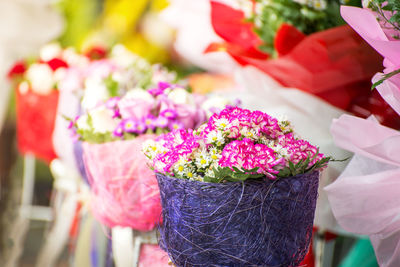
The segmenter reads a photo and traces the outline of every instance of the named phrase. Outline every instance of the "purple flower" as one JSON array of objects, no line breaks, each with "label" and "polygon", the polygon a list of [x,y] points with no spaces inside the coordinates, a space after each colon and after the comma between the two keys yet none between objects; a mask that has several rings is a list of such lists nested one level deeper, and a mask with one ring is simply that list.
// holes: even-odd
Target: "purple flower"
[{"label": "purple flower", "polygon": [[143,122],[146,127],[146,128],[150,128],[151,129],[154,131],[156,127],[155,123],[156,119],[152,114],[150,114],[145,118],[144,118]]},{"label": "purple flower", "polygon": [[172,88],[171,84],[170,84],[167,82],[159,82],[158,85],[158,87],[150,89],[150,90],[147,91],[154,96],[157,96],[163,94],[166,89],[171,88]]},{"label": "purple flower", "polygon": [[142,122],[138,122],[136,126],[136,132],[137,134],[141,134],[145,132],[147,129],[146,125],[144,125],[146,124]]},{"label": "purple flower", "polygon": [[160,128],[164,128],[168,126],[169,122],[169,120],[167,118],[160,116],[154,121],[155,126]]},{"label": "purple flower", "polygon": [[123,126],[124,122],[121,122],[115,129],[113,132],[113,135],[118,137],[122,137],[123,135],[124,130]]},{"label": "purple flower", "polygon": [[121,125],[124,132],[132,133],[136,133],[137,131],[137,125],[138,123],[133,119],[126,119],[122,121],[120,125]]},{"label": "purple flower", "polygon": [[171,131],[180,129],[184,129],[185,128],[183,123],[182,123],[178,121],[174,121],[170,122],[168,126]]},{"label": "purple flower", "polygon": [[72,129],[76,123],[80,116],[78,114],[72,121],[71,119],[68,125],[68,129]]},{"label": "purple flower", "polygon": [[173,120],[178,116],[176,115],[178,115],[176,110],[172,109],[167,109],[163,110],[160,114],[160,116],[161,116],[168,119]]}]

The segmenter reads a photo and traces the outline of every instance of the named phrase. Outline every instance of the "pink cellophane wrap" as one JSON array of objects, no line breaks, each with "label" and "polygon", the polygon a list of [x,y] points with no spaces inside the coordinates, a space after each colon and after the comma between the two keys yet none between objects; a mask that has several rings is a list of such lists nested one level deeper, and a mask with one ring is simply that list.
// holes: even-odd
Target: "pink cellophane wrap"
[{"label": "pink cellophane wrap", "polygon": [[168,254],[164,251],[157,245],[155,245],[143,244],[141,247],[139,265],[139,267],[168,267],[172,266],[168,264],[169,260],[169,258]]},{"label": "pink cellophane wrap", "polygon": [[146,166],[146,159],[141,151],[143,142],[148,139],[156,137],[151,135],[144,135],[132,140],[122,141],[117,141],[101,144],[93,144],[83,143],[85,168],[88,174],[92,189],[92,210],[96,218],[109,227],[119,226],[130,227],[137,230],[144,231],[152,230],[159,222],[161,214],[161,209],[159,191],[157,182],[153,172]]},{"label": "pink cellophane wrap", "polygon": [[345,21],[364,39],[376,50],[386,59],[396,66],[400,66],[400,40],[394,40],[387,36],[377,20],[375,15],[371,10],[347,6],[341,6],[341,14]]},{"label": "pink cellophane wrap", "polygon": [[[340,177],[332,184],[325,188],[335,216],[344,229],[351,232],[370,236],[380,266],[400,266],[400,144],[400,132],[381,125],[372,117],[367,120],[347,115],[343,115],[332,123],[331,132],[337,145],[356,154]],[[376,88],[385,100],[389,103],[396,112],[400,113],[400,105],[399,88],[395,79],[388,79]],[[373,82],[378,81],[380,73],[374,77]]]}]

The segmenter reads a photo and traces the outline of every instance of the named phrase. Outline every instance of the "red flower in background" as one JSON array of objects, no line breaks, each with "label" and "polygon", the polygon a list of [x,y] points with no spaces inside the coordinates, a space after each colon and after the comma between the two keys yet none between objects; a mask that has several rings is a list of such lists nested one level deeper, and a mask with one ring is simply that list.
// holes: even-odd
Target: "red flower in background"
[{"label": "red flower in background", "polygon": [[12,66],[7,75],[7,76],[9,79],[13,79],[19,76],[21,76],[26,72],[27,68],[25,61],[18,61]]},{"label": "red flower in background", "polygon": [[97,60],[104,59],[107,55],[107,50],[105,47],[99,46],[95,46],[93,47],[92,47],[87,51],[84,53],[86,57],[87,57],[92,60]]},{"label": "red flower in background", "polygon": [[55,71],[60,68],[68,68],[68,64],[63,60],[59,58],[54,58],[44,63],[47,63],[52,70]]}]

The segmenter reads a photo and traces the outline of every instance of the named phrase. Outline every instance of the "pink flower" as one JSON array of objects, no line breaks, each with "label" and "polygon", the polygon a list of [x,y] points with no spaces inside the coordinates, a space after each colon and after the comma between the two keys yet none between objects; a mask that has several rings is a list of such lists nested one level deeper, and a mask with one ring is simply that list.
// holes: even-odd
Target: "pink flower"
[{"label": "pink flower", "polygon": [[124,98],[119,101],[118,105],[119,111],[123,119],[132,118],[136,120],[140,120],[144,118],[149,115],[153,107],[154,103],[155,102],[148,101],[143,99],[125,98]]}]

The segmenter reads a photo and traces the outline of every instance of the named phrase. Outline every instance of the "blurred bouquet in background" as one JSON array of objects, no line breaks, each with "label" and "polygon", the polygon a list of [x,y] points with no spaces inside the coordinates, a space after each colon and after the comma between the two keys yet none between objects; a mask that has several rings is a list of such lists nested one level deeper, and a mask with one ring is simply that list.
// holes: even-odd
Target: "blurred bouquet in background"
[{"label": "blurred bouquet in background", "polygon": [[18,147],[22,153],[32,153],[37,157],[49,162],[56,157],[53,147],[52,138],[57,112],[57,108],[59,99],[59,92],[58,88],[60,83],[64,78],[69,67],[74,66],[84,65],[89,59],[79,55],[72,49],[67,49],[63,50],[58,44],[49,44],[41,49],[39,58],[31,60],[22,61],[15,64],[10,71],[8,76],[12,81],[16,90],[17,127]]}]

